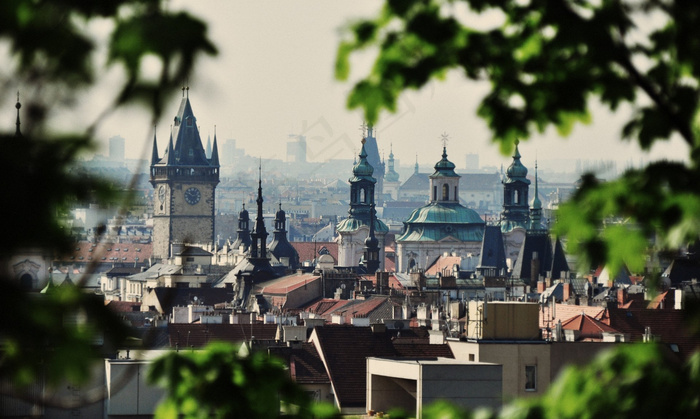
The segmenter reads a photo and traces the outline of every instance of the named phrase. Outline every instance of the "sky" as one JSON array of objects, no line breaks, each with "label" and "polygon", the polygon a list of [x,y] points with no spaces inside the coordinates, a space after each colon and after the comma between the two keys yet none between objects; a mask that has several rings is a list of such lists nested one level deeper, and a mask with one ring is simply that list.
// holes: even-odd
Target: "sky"
[{"label": "sky", "polygon": [[[351,20],[376,15],[382,2],[362,0],[329,2],[321,0],[276,1],[173,0],[168,4],[172,10],[185,9],[207,22],[210,36],[220,52],[216,57],[203,56],[189,82],[189,96],[204,141],[216,131],[220,144],[233,138],[251,156],[285,159],[288,136],[301,134],[307,136],[308,160],[352,159],[360,147],[362,116],[360,110],[348,111],[345,105],[351,83],[334,80],[333,67],[341,28]],[[411,165],[417,160],[424,169],[440,159],[443,132],[450,137],[447,147],[449,158],[460,168],[464,167],[466,153],[479,153],[481,166],[509,165],[511,158],[500,154],[496,145],[490,143],[491,136],[484,121],[475,115],[478,103],[488,90],[488,84],[469,81],[455,70],[443,82],[432,82],[420,91],[409,91],[401,97],[398,111],[394,114],[382,114],[376,128],[380,152],[387,158],[391,148],[400,165]],[[649,153],[642,152],[636,144],[619,140],[621,127],[631,112],[627,107],[614,114],[598,106],[593,106],[591,125],[577,125],[570,137],[563,139],[552,129],[521,144],[524,165],[532,167],[536,158],[542,168],[558,160],[558,167],[574,165],[575,160],[615,160],[619,166],[662,158],[681,159],[688,155],[684,142],[676,138],[658,145]],[[100,124],[97,134],[104,155],[109,137],[119,135],[126,138],[127,158],[150,157],[153,127],[142,109],[130,108],[113,113]],[[96,88],[82,95],[76,108],[60,118],[62,124],[73,127],[95,118],[107,105],[121,76],[118,67],[100,73]],[[178,109],[180,99],[179,95],[173,97],[156,131],[160,153],[164,151],[169,134],[170,124]],[[350,78],[357,80],[369,70],[372,62],[371,52],[354,59]],[[3,98],[3,126],[14,127],[13,91],[11,100]],[[108,28],[95,27],[96,34],[107,35]]]}]

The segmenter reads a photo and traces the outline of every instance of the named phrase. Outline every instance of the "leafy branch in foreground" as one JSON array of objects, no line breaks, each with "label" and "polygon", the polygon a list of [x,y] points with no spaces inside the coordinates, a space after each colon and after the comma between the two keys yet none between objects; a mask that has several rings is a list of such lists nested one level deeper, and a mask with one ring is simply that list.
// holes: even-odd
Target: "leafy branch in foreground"
[{"label": "leafy branch in foreground", "polygon": [[[5,222],[5,239],[0,247],[0,307],[2,314],[0,333],[3,343],[0,361],[0,375],[15,384],[18,392],[31,383],[43,382],[53,387],[66,380],[76,383],[84,382],[89,373],[92,361],[99,360],[122,343],[128,332],[122,322],[99,301],[85,294],[77,287],[62,287],[44,295],[29,294],[18,286],[9,265],[13,257],[29,253],[51,256],[70,249],[71,238],[57,217],[76,204],[96,203],[113,208],[117,197],[116,190],[104,181],[83,176],[76,171],[76,156],[93,146],[93,132],[102,117],[119,106],[132,103],[145,103],[153,121],[157,120],[169,93],[190,74],[199,54],[216,54],[216,49],[206,35],[206,24],[186,13],[171,12],[163,8],[161,0],[54,1],[40,0],[9,0],[0,2],[0,43],[9,46],[6,73],[0,74],[0,86],[18,86],[22,93],[22,118],[21,133],[18,119],[17,134],[4,133],[0,138],[4,146],[0,162],[5,170],[3,184],[11,198],[0,207],[0,216]],[[121,66],[125,71],[126,79],[114,99],[106,98],[107,108],[95,122],[86,124],[86,133],[58,133],[47,123],[54,112],[67,110],[74,102],[77,92],[88,92],[97,74],[107,69],[95,67],[101,61],[101,40],[91,30],[92,25],[104,25],[112,30],[107,46],[106,67]],[[154,80],[144,75],[141,62],[145,56],[154,57],[161,65],[161,72]],[[32,399],[33,403],[45,404],[49,401]],[[82,284],[94,265],[78,282]],[[72,320],[87,317],[86,322]]]},{"label": "leafy branch in foreground", "polygon": [[156,412],[156,418],[165,419],[183,417],[188,419],[241,417],[242,418],[278,418],[281,410],[287,417],[302,418],[315,418],[332,417],[336,410],[326,404],[312,404],[304,390],[292,382],[282,363],[262,352],[253,352],[249,357],[239,357],[235,345],[220,343],[211,343],[203,351],[179,352],[171,352],[155,361],[149,371],[149,381],[167,389],[168,395],[165,401],[160,404]]},{"label": "leafy branch in foreground", "polygon": [[[624,262],[639,269],[645,239],[656,233],[662,246],[678,247],[685,241],[697,241],[699,220],[697,191],[688,181],[697,177],[700,149],[698,138],[698,100],[700,93],[700,30],[700,2],[644,0],[640,1],[606,0],[595,2],[560,0],[449,0],[411,1],[387,0],[379,16],[350,24],[337,52],[335,71],[337,79],[346,80],[350,74],[350,57],[356,52],[374,47],[378,50],[372,70],[355,85],[348,98],[349,108],[363,107],[367,121],[376,122],[382,110],[395,111],[398,97],[407,89],[419,89],[433,79],[443,79],[449,70],[460,69],[469,80],[490,82],[491,91],[482,99],[477,114],[485,119],[502,152],[510,152],[516,139],[525,139],[554,126],[562,136],[570,133],[576,122],[590,122],[589,105],[594,98],[613,112],[623,103],[632,107],[633,115],[621,131],[621,138],[634,140],[646,151],[655,143],[679,134],[688,146],[690,165],[658,163],[644,169],[631,171],[621,179],[601,184],[589,180],[571,203],[562,210],[557,233],[568,236],[571,247],[581,253],[581,260],[596,264],[608,261],[617,266]],[[626,217],[631,223],[617,225],[600,235],[604,219]],[[468,23],[488,18],[493,21],[489,29],[478,29]]]}]

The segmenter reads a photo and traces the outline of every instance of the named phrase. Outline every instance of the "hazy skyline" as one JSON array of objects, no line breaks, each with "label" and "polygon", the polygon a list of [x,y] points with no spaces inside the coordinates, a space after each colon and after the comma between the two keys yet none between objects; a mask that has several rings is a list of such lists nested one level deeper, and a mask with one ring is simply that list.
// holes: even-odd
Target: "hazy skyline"
[{"label": "hazy skyline", "polygon": [[[382,3],[374,1],[328,2],[318,0],[246,2],[205,1],[189,2],[171,1],[169,7],[174,10],[185,8],[209,24],[209,35],[220,51],[216,57],[202,57],[189,84],[189,95],[205,145],[208,134],[213,138],[215,125],[220,144],[232,137],[249,155],[285,159],[287,138],[291,134],[307,135],[308,161],[322,161],[330,159],[352,159],[360,147],[361,112],[346,110],[346,98],[352,84],[336,82],[333,76],[334,63],[340,28],[350,20],[375,15]],[[388,157],[391,143],[396,157],[403,165],[412,164],[417,156],[422,168],[433,166],[441,154],[441,133],[449,134],[448,153],[450,159],[462,169],[467,153],[479,153],[481,166],[508,164],[510,157],[499,154],[497,146],[490,143],[491,135],[484,121],[476,116],[476,107],[488,89],[488,84],[468,81],[460,72],[452,71],[444,82],[434,82],[419,92],[413,91],[403,94],[397,114],[382,114],[376,128],[380,153]],[[577,125],[569,138],[563,139],[552,129],[521,144],[520,148],[525,166],[534,167],[535,158],[544,163],[554,159],[615,160],[622,169],[627,162],[662,158],[681,159],[688,155],[686,145],[679,139],[657,144],[651,154],[643,153],[636,144],[620,141],[620,129],[630,111],[623,108],[615,115],[596,107],[590,126]],[[107,154],[108,139],[116,134],[126,138],[126,158],[150,157],[153,128],[142,109],[131,108],[115,112],[100,125],[97,135],[102,146],[98,153]],[[91,122],[115,95],[111,88],[120,78],[121,69],[115,68],[98,78],[98,86],[80,99],[80,106],[60,118],[58,125],[66,129]],[[180,99],[179,94],[171,99],[156,131],[161,155],[166,146],[171,122],[177,111]],[[4,130],[14,126],[14,91],[1,100]],[[369,53],[355,61],[351,77],[356,79],[367,72],[372,58]],[[109,33],[96,28],[97,35]]]}]

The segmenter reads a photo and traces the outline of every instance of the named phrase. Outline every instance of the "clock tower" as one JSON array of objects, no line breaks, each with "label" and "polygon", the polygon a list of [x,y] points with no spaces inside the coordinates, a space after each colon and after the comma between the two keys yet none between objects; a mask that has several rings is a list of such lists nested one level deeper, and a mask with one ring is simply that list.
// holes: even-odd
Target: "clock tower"
[{"label": "clock tower", "polygon": [[219,181],[219,162],[217,141],[215,133],[211,156],[207,158],[199,133],[196,119],[193,113],[188,95],[184,95],[183,89],[183,96],[177,116],[175,116],[169,142],[162,158],[158,154],[157,143],[154,135],[152,156],[150,170],[150,182],[154,188],[153,257],[158,258],[167,258],[171,256],[170,251],[172,243],[208,244],[214,242],[215,198],[215,189]]}]

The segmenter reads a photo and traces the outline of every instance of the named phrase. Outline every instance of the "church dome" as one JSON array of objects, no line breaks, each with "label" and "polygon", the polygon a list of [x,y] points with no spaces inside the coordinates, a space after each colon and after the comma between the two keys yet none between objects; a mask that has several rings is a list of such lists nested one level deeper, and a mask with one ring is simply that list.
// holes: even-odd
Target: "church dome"
[{"label": "church dome", "polygon": [[359,162],[353,167],[353,172],[354,178],[369,178],[373,180],[372,176],[374,170],[371,164],[367,161],[367,155],[363,141],[361,152],[359,156],[360,158]]},{"label": "church dome", "polygon": [[528,173],[527,168],[520,162],[521,156],[518,147],[519,142],[520,141],[516,140],[515,145],[515,152],[513,156],[513,161],[507,170],[507,175],[509,179],[520,178],[526,178]]},{"label": "church dome", "polygon": [[433,202],[415,210],[404,223],[406,228],[404,234],[396,241],[438,241],[450,236],[462,241],[479,241],[483,238],[484,222],[476,212],[457,203]]}]

